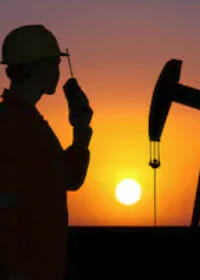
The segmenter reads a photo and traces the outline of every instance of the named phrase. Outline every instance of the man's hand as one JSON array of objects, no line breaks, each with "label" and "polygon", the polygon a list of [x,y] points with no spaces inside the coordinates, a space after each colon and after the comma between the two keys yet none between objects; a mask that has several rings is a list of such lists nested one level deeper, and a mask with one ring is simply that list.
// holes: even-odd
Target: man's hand
[{"label": "man's hand", "polygon": [[71,124],[74,128],[73,135],[73,144],[78,144],[79,146],[83,146],[87,147],[89,145],[92,134],[92,130],[90,126],[89,126],[93,113],[93,111],[89,105],[89,102],[86,96],[79,86],[76,79],[72,78],[70,78],[63,87],[66,98],[67,98],[69,110],[69,120]]},{"label": "man's hand", "polygon": [[68,101],[69,113],[69,120],[72,126],[76,128],[83,129],[88,127],[90,123],[93,113],[93,111],[89,105],[89,102],[86,96],[79,86],[76,79],[72,78],[70,78],[63,87],[64,92],[66,97]]}]

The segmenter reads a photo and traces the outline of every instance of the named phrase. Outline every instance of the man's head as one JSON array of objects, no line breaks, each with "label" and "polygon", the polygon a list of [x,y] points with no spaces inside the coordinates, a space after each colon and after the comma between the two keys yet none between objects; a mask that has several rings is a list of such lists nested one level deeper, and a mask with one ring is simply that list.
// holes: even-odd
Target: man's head
[{"label": "man's head", "polygon": [[47,59],[39,61],[33,62],[28,62],[15,65],[8,65],[6,69],[6,73],[11,82],[12,89],[18,86],[26,83],[26,85],[28,84],[32,85],[43,93],[52,94],[55,92],[56,88],[59,78],[60,73],[59,72],[59,68],[60,58],[50,58],[52,59]]},{"label": "man's head", "polygon": [[49,94],[54,94],[59,77],[59,70],[60,56],[66,56],[67,54],[60,51],[57,41],[53,34],[42,25],[27,25],[25,26],[19,27],[10,32],[6,37],[3,44],[2,51],[2,64],[7,64],[6,73],[9,78],[10,78],[12,87],[15,87],[23,83],[33,85],[43,92]]}]

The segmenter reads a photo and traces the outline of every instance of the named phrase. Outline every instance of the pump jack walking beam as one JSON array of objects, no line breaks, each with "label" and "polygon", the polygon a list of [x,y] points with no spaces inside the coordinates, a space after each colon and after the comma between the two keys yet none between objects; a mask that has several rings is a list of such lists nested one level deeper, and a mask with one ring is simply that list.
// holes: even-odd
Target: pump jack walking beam
[{"label": "pump jack walking beam", "polygon": [[[156,152],[156,148],[159,144],[162,132],[170,109],[172,102],[177,102],[184,105],[200,110],[200,90],[190,87],[183,85],[179,83],[181,70],[182,62],[181,60],[172,59],[166,63],[159,77],[155,87],[153,95],[150,109],[149,120],[149,138],[151,143],[154,144],[149,146],[154,148],[154,151],[150,151],[151,156],[149,165],[155,168],[160,166],[159,154]],[[191,226],[198,226],[200,215],[200,175],[197,190],[193,213]],[[154,159],[152,159],[152,154],[154,154]]]}]

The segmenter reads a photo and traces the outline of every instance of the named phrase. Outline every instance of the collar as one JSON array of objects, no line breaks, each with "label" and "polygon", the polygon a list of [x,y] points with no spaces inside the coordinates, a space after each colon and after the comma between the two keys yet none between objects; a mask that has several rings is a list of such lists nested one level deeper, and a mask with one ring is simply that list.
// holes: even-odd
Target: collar
[{"label": "collar", "polygon": [[41,115],[40,114],[36,108],[36,107],[29,105],[24,102],[20,99],[14,94],[13,94],[11,90],[5,88],[3,91],[2,95],[0,95],[5,101],[16,106],[22,111],[26,113],[35,118],[38,118],[39,120],[43,120],[43,116]]}]

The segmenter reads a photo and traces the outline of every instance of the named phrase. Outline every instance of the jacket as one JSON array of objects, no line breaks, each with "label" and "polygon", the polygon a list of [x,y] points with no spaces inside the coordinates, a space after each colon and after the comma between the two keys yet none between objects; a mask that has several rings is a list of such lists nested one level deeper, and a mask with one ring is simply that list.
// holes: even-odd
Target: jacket
[{"label": "jacket", "polygon": [[[12,273],[22,275],[28,280],[61,280],[66,279],[66,270],[68,262],[68,256],[67,252],[68,244],[68,229],[67,191],[77,191],[83,183],[87,172],[90,154],[88,148],[79,142],[75,143],[63,150],[55,134],[47,122],[35,107],[30,106],[24,103],[6,89],[5,89],[2,95],[3,100],[0,105],[0,199],[0,219],[0,252],[2,260],[2,265],[6,273]],[[4,197],[8,197],[7,203]],[[8,198],[12,198],[10,203]]]}]

